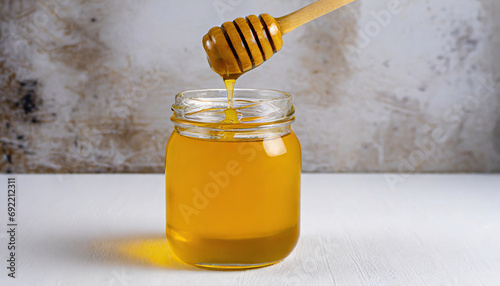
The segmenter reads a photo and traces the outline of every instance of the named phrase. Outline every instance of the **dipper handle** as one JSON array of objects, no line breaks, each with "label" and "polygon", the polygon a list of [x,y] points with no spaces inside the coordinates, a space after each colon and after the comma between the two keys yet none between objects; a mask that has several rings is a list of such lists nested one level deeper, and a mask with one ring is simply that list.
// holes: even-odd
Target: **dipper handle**
[{"label": "dipper handle", "polygon": [[281,28],[281,32],[283,35],[293,30],[298,27],[311,21],[322,16],[354,1],[355,0],[319,0],[308,5],[296,11],[281,17],[275,19],[280,24]]}]

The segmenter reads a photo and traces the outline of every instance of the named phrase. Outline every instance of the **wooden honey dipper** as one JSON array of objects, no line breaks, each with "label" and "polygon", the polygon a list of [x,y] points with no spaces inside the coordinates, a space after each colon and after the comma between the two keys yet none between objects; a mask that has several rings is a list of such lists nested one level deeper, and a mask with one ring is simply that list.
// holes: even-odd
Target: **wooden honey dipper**
[{"label": "wooden honey dipper", "polygon": [[245,18],[238,18],[231,22],[226,22],[220,27],[213,27],[203,38],[203,44],[210,65],[213,70],[225,79],[236,79],[242,74],[260,65],[271,57],[275,53],[281,49],[283,44],[282,36],[300,26],[306,23],[341,7],[355,0],[319,0],[311,4],[287,15],[278,18],[274,18],[267,14],[262,14],[258,16],[252,15]]}]

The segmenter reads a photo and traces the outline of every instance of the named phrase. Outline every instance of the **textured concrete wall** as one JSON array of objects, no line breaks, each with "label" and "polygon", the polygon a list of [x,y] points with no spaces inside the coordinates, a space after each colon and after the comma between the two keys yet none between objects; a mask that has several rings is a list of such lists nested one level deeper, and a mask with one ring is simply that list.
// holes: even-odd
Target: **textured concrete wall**
[{"label": "textured concrete wall", "polygon": [[[372,1],[358,0],[352,4],[285,35],[283,49],[264,65],[241,78],[237,87],[280,89],[293,94],[297,112],[295,128],[303,146],[303,170],[309,171],[500,171],[500,53],[499,22],[500,3],[496,0],[378,0]],[[265,12],[278,17],[305,5],[307,1],[222,0],[198,1],[122,0],[94,1],[45,0],[41,1],[3,0],[0,5],[0,148],[0,172],[163,172],[164,145],[172,129],[170,105],[176,92],[189,89],[223,87],[222,81],[209,69],[201,44],[201,37],[209,28],[236,17]]]}]

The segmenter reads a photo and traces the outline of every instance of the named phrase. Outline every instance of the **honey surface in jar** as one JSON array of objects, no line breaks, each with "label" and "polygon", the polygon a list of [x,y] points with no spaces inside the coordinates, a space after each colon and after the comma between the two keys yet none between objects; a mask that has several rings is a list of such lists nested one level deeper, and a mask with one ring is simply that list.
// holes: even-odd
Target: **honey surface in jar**
[{"label": "honey surface in jar", "polygon": [[175,130],[170,137],[166,154],[167,224],[167,236],[174,252],[181,260],[193,264],[208,267],[212,265],[231,264],[235,269],[239,263],[246,268],[253,264],[261,266],[263,261],[271,264],[281,260],[292,251],[297,241],[299,232],[300,176],[301,164],[300,145],[294,133],[268,139],[244,140],[227,139],[223,140],[200,139],[183,136]]}]

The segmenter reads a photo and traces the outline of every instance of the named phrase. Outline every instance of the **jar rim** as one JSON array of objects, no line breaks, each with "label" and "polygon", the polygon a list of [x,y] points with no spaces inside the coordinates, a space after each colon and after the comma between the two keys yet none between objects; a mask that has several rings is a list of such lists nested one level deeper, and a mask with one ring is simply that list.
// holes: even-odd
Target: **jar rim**
[{"label": "jar rim", "polygon": [[[233,101],[233,106],[239,114],[239,119],[241,124],[270,123],[292,118],[295,111],[292,102],[292,96],[288,93],[282,91],[267,89],[241,89],[239,88],[234,90]],[[233,123],[220,123],[225,118],[224,111],[228,108],[227,103],[227,95],[225,89],[201,89],[197,90],[189,90],[178,93],[175,98],[175,103],[171,106],[174,113],[173,120],[177,120],[190,121],[194,123],[206,123],[235,124]]]},{"label": "jar rim", "polygon": [[224,121],[225,117],[225,112],[228,108],[227,93],[225,89],[200,89],[198,90],[190,90],[178,93],[175,98],[175,102],[172,106],[173,115],[171,119],[177,130],[196,130],[200,133],[200,128],[204,129],[202,133],[216,133],[220,132],[225,133],[231,132],[262,133],[264,129],[268,132],[271,130],[291,130],[290,125],[294,120],[293,116],[295,111],[292,102],[292,96],[288,93],[281,91],[266,89],[234,89],[233,106],[238,116],[239,123],[228,123]]},{"label": "jar rim", "polygon": [[[252,92],[266,92],[278,94],[282,94],[283,96],[275,98],[276,99],[287,99],[292,97],[289,93],[283,91],[271,89],[262,89],[240,88],[234,88],[234,94],[236,95],[237,92],[247,91]],[[222,92],[226,95],[226,89],[218,88],[213,88],[211,89],[200,89],[188,90],[180,92],[176,94],[176,98],[185,94],[194,93],[199,93],[215,91],[218,92]]]}]

